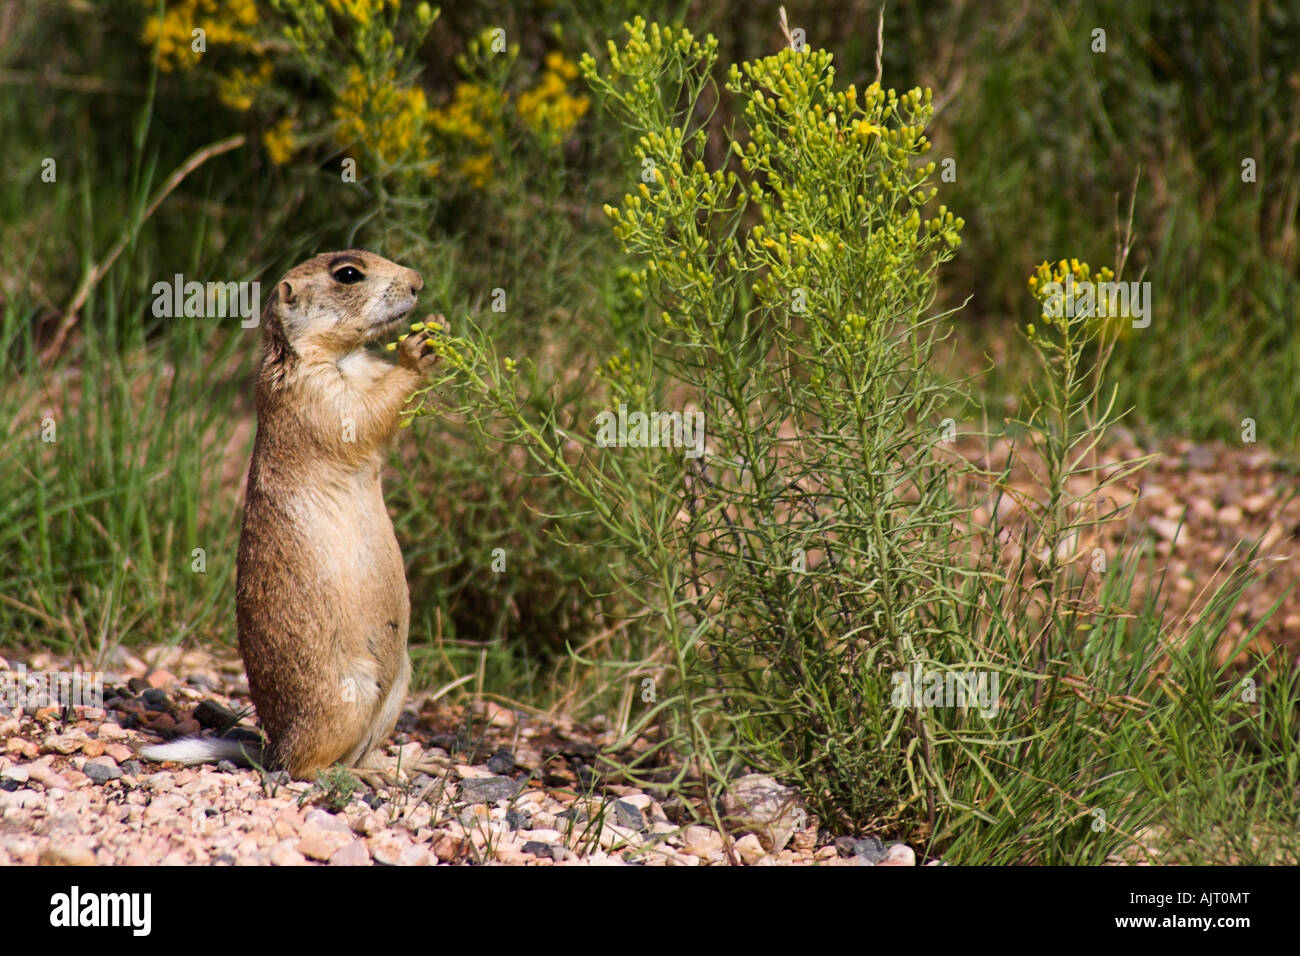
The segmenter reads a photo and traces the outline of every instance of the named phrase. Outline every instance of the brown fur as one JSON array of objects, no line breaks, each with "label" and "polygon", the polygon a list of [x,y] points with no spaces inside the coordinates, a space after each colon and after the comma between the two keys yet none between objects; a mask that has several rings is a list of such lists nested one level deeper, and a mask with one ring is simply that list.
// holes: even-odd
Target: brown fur
[{"label": "brown fur", "polygon": [[[238,638],[253,700],[269,742],[265,757],[270,765],[288,770],[294,779],[307,779],[338,761],[354,767],[391,733],[405,696],[410,669],[406,648],[409,623],[409,596],[402,558],[382,496],[380,470],[403,407],[435,359],[423,349],[424,332],[411,335],[398,350],[398,365],[389,364],[364,350],[364,345],[398,332],[424,283],[419,274],[366,251],[322,254],[294,268],[279,281],[263,312],[263,358],[256,391],[258,426],[249,474],[237,569]],[[355,284],[342,284],[334,275],[349,265],[366,276]]]}]

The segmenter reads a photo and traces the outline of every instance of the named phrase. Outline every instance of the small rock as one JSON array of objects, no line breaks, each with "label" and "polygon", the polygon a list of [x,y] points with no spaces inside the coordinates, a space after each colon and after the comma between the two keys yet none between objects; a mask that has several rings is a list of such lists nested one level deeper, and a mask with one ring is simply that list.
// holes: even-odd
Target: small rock
[{"label": "small rock", "polygon": [[124,774],[134,777],[139,777],[142,773],[142,766],[139,760],[135,759],[132,759],[120,762],[120,766]]},{"label": "small rock", "polygon": [[328,859],[329,864],[333,866],[369,866],[372,862],[363,840],[357,839],[336,850]]},{"label": "small rock", "polygon": [[445,862],[451,862],[459,859],[463,853],[465,841],[443,831],[434,842],[434,853],[438,860]]},{"label": "small rock", "polygon": [[192,717],[201,727],[210,729],[223,730],[234,723],[234,714],[226,708],[212,700],[202,700],[194,709]]},{"label": "small rock", "polygon": [[402,853],[397,862],[397,866],[429,866],[435,863],[433,856],[426,847],[414,844],[407,847]]},{"label": "small rock", "polygon": [[757,835],[764,848],[770,853],[777,853],[786,846],[800,825],[803,812],[799,806],[798,794],[795,790],[782,786],[769,777],[759,774],[749,774],[733,782],[723,799],[725,813],[738,829],[751,831]]},{"label": "small rock", "polygon": [[106,721],[99,726],[98,732],[98,736],[101,741],[109,742],[113,742],[126,740],[129,736],[126,730],[116,723]]},{"label": "small rock", "polygon": [[21,784],[27,783],[30,778],[30,769],[26,766],[20,765],[16,765],[0,771],[0,779],[9,780]]},{"label": "small rock", "polygon": [[843,835],[835,839],[834,844],[838,852],[838,856],[847,857],[854,855],[855,846],[859,842],[858,839],[850,835]]},{"label": "small rock", "polygon": [[82,745],[81,750],[82,754],[91,759],[97,758],[105,754],[106,746],[102,741],[96,739],[86,740]]},{"label": "small rock", "polygon": [[[176,677],[166,670],[161,668],[151,672],[147,677],[147,683],[151,689],[157,689],[165,687],[176,682]],[[147,690],[144,695],[147,699]]]},{"label": "small rock", "polygon": [[914,867],[916,863],[915,852],[906,844],[897,843],[889,847],[884,859],[876,865],[883,866],[905,866]]},{"label": "small rock", "polygon": [[683,835],[683,852],[707,858],[713,854],[721,852],[724,844],[721,834],[711,828],[705,826],[696,825],[685,828]]},{"label": "small rock", "polygon": [[171,711],[172,703],[166,692],[154,686],[140,694],[146,710],[161,712]]},{"label": "small rock", "polygon": [[873,835],[869,837],[855,841],[853,848],[853,855],[873,865],[880,863],[887,858],[888,852],[881,840]]},{"label": "small rock", "polygon": [[753,865],[767,855],[758,837],[754,834],[747,834],[735,842],[734,849],[744,865]]},{"label": "small rock", "polygon": [[304,827],[314,827],[325,831],[345,833],[351,833],[351,828],[346,818],[339,815],[331,814],[317,807],[309,812],[304,821]]},{"label": "small rock", "polygon": [[84,734],[68,733],[69,734],[53,735],[47,736],[42,743],[42,751],[56,753],[63,755],[69,755],[79,750],[86,739]]},{"label": "small rock", "polygon": [[355,840],[350,832],[328,831],[313,827],[304,827],[302,837],[296,845],[297,851],[307,857],[323,861],[331,861],[334,854]]},{"label": "small rock", "polygon": [[649,809],[654,803],[653,799],[649,794],[638,792],[633,792],[621,797],[621,800],[642,811],[643,813]]},{"label": "small rock", "polygon": [[1269,495],[1260,493],[1248,496],[1241,501],[1241,507],[1248,514],[1255,515],[1265,511],[1268,507],[1271,500]]},{"label": "small rock", "polygon": [[518,811],[512,808],[507,810],[505,817],[508,827],[513,831],[530,829],[532,814],[526,811]]},{"label": "small rock", "polygon": [[614,803],[615,816],[618,823],[622,826],[639,831],[644,831],[647,825],[643,815],[638,808],[625,800],[620,799]]},{"label": "small rock", "polygon": [[1224,525],[1233,526],[1240,524],[1243,519],[1243,513],[1242,508],[1235,505],[1227,505],[1217,511],[1216,519],[1219,523]]},{"label": "small rock", "polygon": [[504,728],[512,728],[516,722],[516,714],[511,710],[488,700],[486,704],[485,713],[489,724]]},{"label": "small rock", "polygon": [[486,763],[487,768],[495,774],[506,774],[514,768],[515,762],[514,754],[508,748],[500,748],[488,760]]},{"label": "small rock", "polygon": [[413,846],[412,841],[403,834],[393,830],[385,830],[372,835],[367,839],[366,844],[375,862],[384,865],[398,865],[404,853]]},{"label": "small rock", "polygon": [[109,781],[119,779],[123,776],[122,770],[112,758],[107,756],[102,756],[89,761],[83,766],[83,771],[90,780],[97,785],[101,785]]},{"label": "small rock", "polygon": [[552,848],[550,844],[534,841],[529,841],[524,843],[521,849],[522,853],[526,854],[530,854],[540,858],[552,858],[551,852]]},{"label": "small rock", "polygon": [[519,835],[526,842],[552,844],[560,842],[562,838],[561,834],[558,830],[539,828],[539,829],[523,832]]},{"label": "small rock", "polygon": [[269,854],[269,860],[272,865],[279,866],[299,866],[307,864],[307,858],[294,847],[292,840],[286,840],[274,847]]},{"label": "small rock", "polygon": [[1172,543],[1180,536],[1181,526],[1179,522],[1158,516],[1153,516],[1148,519],[1148,526],[1161,538]]},{"label": "small rock", "polygon": [[497,776],[462,781],[460,787],[460,799],[467,804],[491,804],[503,800],[513,799],[519,792],[521,788],[519,784],[507,777]]},{"label": "small rock", "polygon": [[29,766],[30,780],[42,784],[47,790],[54,789],[70,790],[73,785],[64,777],[45,764],[33,764]]}]

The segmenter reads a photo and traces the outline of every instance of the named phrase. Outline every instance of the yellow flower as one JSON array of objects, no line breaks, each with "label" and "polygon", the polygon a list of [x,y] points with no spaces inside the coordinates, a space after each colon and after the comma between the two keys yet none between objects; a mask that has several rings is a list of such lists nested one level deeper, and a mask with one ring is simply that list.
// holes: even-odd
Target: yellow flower
[{"label": "yellow flower", "polygon": [[459,171],[472,187],[479,189],[485,188],[491,181],[494,169],[493,157],[489,154],[480,154],[465,158],[460,165]]},{"label": "yellow flower", "polygon": [[151,47],[156,46],[158,67],[164,72],[188,70],[196,65],[203,54],[193,49],[196,29],[202,29],[205,48],[209,50],[219,47],[242,53],[261,53],[261,45],[251,30],[260,23],[254,0],[177,0],[167,5],[161,17],[157,16],[154,0],[139,0],[149,13],[143,24],[141,42]]},{"label": "yellow flower", "polygon": [[264,132],[262,138],[263,144],[272,163],[278,166],[287,163],[291,157],[294,150],[293,120],[285,116]]},{"label": "yellow flower", "polygon": [[370,82],[358,66],[349,68],[346,84],[333,108],[337,121],[336,138],[345,147],[360,144],[386,166],[414,163],[429,173],[428,156],[431,116],[423,89],[416,86],[401,87],[397,85],[395,73],[391,71],[377,84]]},{"label": "yellow flower", "polygon": [[218,97],[223,104],[241,111],[251,110],[257,92],[268,84],[272,76],[273,69],[270,61],[264,60],[259,63],[255,72],[250,74],[241,69],[237,68],[218,80]]},{"label": "yellow flower", "polygon": [[590,101],[584,96],[571,96],[568,91],[568,82],[577,77],[577,67],[560,52],[554,50],[545,57],[545,68],[536,87],[521,93],[518,98],[517,111],[522,121],[548,146],[558,145],[588,110]]}]

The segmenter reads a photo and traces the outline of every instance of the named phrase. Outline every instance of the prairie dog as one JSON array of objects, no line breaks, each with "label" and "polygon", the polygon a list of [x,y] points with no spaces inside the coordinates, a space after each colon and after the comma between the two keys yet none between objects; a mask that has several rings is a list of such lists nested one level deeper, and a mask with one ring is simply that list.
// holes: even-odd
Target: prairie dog
[{"label": "prairie dog", "polygon": [[[363,250],[321,254],[284,274],[263,310],[263,355],[256,390],[257,430],[249,472],[238,556],[236,595],[239,645],[254,702],[268,741],[263,758],[271,768],[287,770],[294,779],[310,779],[336,762],[355,767],[393,731],[411,676],[407,645],[410,605],[402,557],[382,495],[380,475],[384,455],[399,425],[399,413],[436,359],[424,349],[428,331],[411,334],[399,347],[395,366],[365,350],[365,345],[395,334],[414,306],[423,281],[419,273]],[[194,762],[239,755],[239,743],[211,738],[192,738],[140,751],[145,758]]]}]

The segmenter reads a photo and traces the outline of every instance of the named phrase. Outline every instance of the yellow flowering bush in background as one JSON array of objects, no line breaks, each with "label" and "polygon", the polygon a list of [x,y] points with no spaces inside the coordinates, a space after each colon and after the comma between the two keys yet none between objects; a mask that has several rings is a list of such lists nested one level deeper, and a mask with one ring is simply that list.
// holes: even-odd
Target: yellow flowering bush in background
[{"label": "yellow flowering bush in background", "polygon": [[[440,12],[426,3],[403,6],[399,0],[270,0],[270,8],[281,20],[276,23],[252,0],[175,0],[160,12],[152,0],[139,0],[146,12],[139,40],[153,47],[160,71],[185,74],[208,68],[218,102],[235,111],[264,113],[268,118],[260,137],[267,157],[274,165],[285,165],[305,145],[330,142],[358,161],[360,178],[403,179],[410,187],[418,180],[441,176],[474,191],[488,190],[498,174],[513,130],[550,152],[565,142],[589,108],[589,98],[572,90],[579,73],[576,64],[557,49],[546,54],[536,81],[521,88],[512,75],[520,51],[517,43],[501,49],[490,27],[471,39],[457,62],[464,75],[442,105],[431,105],[432,98],[420,81],[419,49]],[[326,90],[330,100],[324,112],[311,113],[310,105],[276,85],[277,71],[295,65]],[[204,30],[205,50],[193,50],[195,29]]]},{"label": "yellow flowering bush in background", "polygon": [[[213,68],[216,97],[224,106],[242,112],[251,111],[274,79],[274,67],[265,38],[266,26],[261,20],[254,0],[179,0],[166,6],[160,16],[153,0],[140,0],[148,11],[140,35],[141,43],[154,48],[154,60],[163,73],[188,73],[197,69],[204,58],[213,53],[218,65]],[[285,116],[263,132],[263,143],[269,159],[278,166],[288,162],[294,150],[293,120]],[[203,30],[203,50],[195,50],[195,30]]]},{"label": "yellow flowering bush in background", "polygon": [[399,84],[393,69],[377,79],[369,78],[359,67],[353,66],[347,70],[347,80],[333,107],[333,114],[337,121],[335,140],[345,148],[357,146],[376,159],[382,169],[393,169],[404,166],[432,175],[438,171],[437,163],[429,161],[430,139],[430,113],[424,91],[420,86]]},{"label": "yellow flowering bush in background", "polygon": [[194,49],[194,29],[203,29],[207,51],[224,48],[243,53],[262,54],[263,47],[258,35],[259,17],[254,0],[177,0],[167,5],[160,18],[154,0],[141,0],[141,4],[151,13],[145,21],[141,35],[142,42],[151,47],[156,46],[156,63],[163,72],[183,72],[196,66],[204,54]]},{"label": "yellow flowering bush in background", "polygon": [[441,138],[445,148],[451,151],[467,151],[456,167],[459,173],[472,188],[484,189],[491,181],[495,165],[493,150],[504,134],[505,94],[485,84],[462,82],[457,84],[450,101],[445,107],[433,111],[431,118],[432,127]]},{"label": "yellow flowering bush in background", "polygon": [[544,145],[551,147],[558,146],[589,109],[588,97],[570,95],[568,85],[578,77],[578,67],[558,51],[552,51],[545,56],[545,67],[538,85],[521,93],[518,98],[517,111],[521,120],[538,138]]},{"label": "yellow flowering bush in background", "polygon": [[263,144],[271,161],[277,165],[283,165],[287,163],[294,152],[295,144],[293,133],[294,122],[290,117],[283,117],[263,133]]}]

